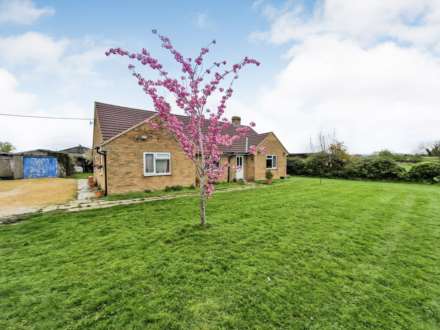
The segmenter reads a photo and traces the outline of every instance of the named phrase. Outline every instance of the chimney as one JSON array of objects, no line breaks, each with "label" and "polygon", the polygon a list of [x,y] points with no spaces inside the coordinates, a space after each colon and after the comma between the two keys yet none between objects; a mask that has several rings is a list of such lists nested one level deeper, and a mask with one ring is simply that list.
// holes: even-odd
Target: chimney
[{"label": "chimney", "polygon": [[240,126],[241,124],[241,117],[237,116],[232,116],[231,121],[232,121],[232,125],[235,126]]}]

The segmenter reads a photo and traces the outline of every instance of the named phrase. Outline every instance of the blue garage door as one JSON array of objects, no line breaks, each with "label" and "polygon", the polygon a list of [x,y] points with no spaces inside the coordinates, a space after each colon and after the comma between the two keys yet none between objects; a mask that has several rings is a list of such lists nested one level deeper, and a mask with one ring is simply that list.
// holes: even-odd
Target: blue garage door
[{"label": "blue garage door", "polygon": [[57,177],[57,161],[56,157],[24,157],[23,162],[23,166],[24,178],[36,178],[53,177]]}]

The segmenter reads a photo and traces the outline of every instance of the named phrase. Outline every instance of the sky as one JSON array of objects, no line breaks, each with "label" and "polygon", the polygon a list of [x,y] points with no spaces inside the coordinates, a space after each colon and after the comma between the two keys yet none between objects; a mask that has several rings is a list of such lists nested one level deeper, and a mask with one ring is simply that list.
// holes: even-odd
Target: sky
[{"label": "sky", "polygon": [[[150,30],[155,29],[171,38],[176,47],[190,58],[213,39],[217,41],[207,60],[227,59],[230,64],[246,56],[254,57],[263,64],[257,68],[250,67],[243,71],[235,87],[235,93],[226,113],[228,117],[239,115],[244,123],[255,121],[259,132],[274,131],[290,152],[310,152],[310,143],[321,133],[335,135],[353,153],[370,153],[384,149],[400,152],[415,152],[421,143],[440,139],[440,0],[387,0],[349,1],[343,0],[167,1],[78,1],[0,0],[0,113],[46,116],[93,118],[93,104],[97,101],[132,107],[151,109],[151,104],[128,72],[126,58],[107,57],[103,54],[109,47],[121,47],[134,51],[146,48],[174,72],[173,63]],[[92,146],[92,125],[90,120],[79,121],[5,117],[0,115],[0,141],[10,141],[20,151],[41,148],[57,150],[80,144]]]}]

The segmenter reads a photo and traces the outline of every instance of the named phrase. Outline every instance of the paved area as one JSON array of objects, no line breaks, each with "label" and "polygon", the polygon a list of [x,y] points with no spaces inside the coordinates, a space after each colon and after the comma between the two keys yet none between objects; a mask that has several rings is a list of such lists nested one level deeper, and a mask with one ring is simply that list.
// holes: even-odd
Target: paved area
[{"label": "paved area", "polygon": [[22,214],[35,212],[50,205],[57,205],[64,204],[76,198],[77,188],[77,183],[75,179],[53,178],[45,178],[41,179],[4,180],[0,180],[0,218]]},{"label": "paved area", "polygon": [[88,180],[86,179],[78,179],[77,182],[77,201],[85,201],[83,202],[89,201],[93,199],[95,199],[95,190],[91,189],[88,185]]}]

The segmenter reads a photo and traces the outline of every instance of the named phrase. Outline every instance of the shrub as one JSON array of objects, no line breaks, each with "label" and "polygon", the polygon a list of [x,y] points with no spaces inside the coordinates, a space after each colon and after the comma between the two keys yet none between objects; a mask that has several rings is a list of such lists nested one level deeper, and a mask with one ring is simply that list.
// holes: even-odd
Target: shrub
[{"label": "shrub", "polygon": [[377,156],[382,158],[393,159],[395,155],[390,151],[386,149],[382,150],[378,152],[377,151]]},{"label": "shrub", "polygon": [[164,190],[167,192],[174,191],[179,191],[183,189],[183,186],[177,185],[173,186],[166,186]]},{"label": "shrub", "polygon": [[330,144],[327,155],[328,159],[328,163],[329,171],[334,172],[342,170],[347,163],[351,160],[351,156],[348,154],[346,146],[341,142],[337,142]]},{"label": "shrub", "polygon": [[328,171],[329,167],[328,166],[328,156],[327,154],[322,152],[323,153],[318,153],[310,156],[306,159],[305,164],[305,174],[316,176],[318,176],[325,175]]},{"label": "shrub", "polygon": [[296,157],[295,157],[287,160],[287,173],[290,175],[302,175],[306,174],[306,165],[304,160],[300,158]]},{"label": "shrub", "polygon": [[400,154],[395,154],[394,156],[394,160],[398,162],[414,163],[418,163],[422,161],[423,159],[421,155]]},{"label": "shrub", "polygon": [[321,152],[310,156],[305,160],[303,174],[317,176],[325,176],[329,177],[336,176],[342,176],[341,174],[345,167],[350,161],[351,157],[350,157],[342,143],[336,143],[329,146],[329,152]]},{"label": "shrub", "polygon": [[350,178],[361,178],[377,180],[395,180],[405,178],[406,173],[405,169],[401,167],[394,161],[390,159],[384,158],[364,158],[353,162],[348,165],[343,172],[343,176]]},{"label": "shrub", "polygon": [[270,170],[266,170],[265,175],[265,176],[267,180],[271,180],[273,178],[273,174]]},{"label": "shrub", "polygon": [[423,159],[421,155],[405,154],[392,153],[391,151],[387,150],[383,150],[375,154],[377,157],[389,159],[393,160],[397,162],[417,163],[422,161]]},{"label": "shrub", "polygon": [[429,182],[433,183],[436,182],[440,182],[440,164],[438,163],[421,163],[423,164],[419,164],[412,167],[408,174],[409,179],[415,181]]}]

